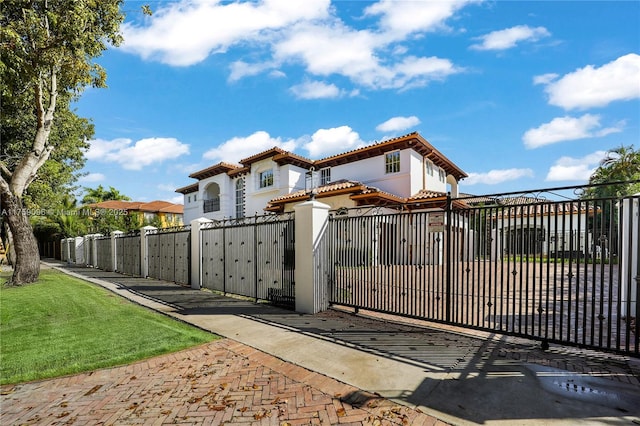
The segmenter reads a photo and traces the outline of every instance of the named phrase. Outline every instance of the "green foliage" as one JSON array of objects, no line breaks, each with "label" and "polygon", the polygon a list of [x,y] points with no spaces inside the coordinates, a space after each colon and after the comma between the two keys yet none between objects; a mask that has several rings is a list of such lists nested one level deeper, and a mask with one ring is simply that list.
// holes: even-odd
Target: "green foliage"
[{"label": "green foliage", "polygon": [[100,185],[96,188],[91,188],[85,187],[84,190],[85,194],[82,200],[82,204],[84,205],[102,202],[112,200],[123,200],[128,201],[132,199],[111,186],[106,190]]},{"label": "green foliage", "polygon": [[[585,197],[620,197],[640,193],[640,160],[640,151],[635,151],[633,145],[627,147],[623,146],[608,151],[604,159],[601,161],[599,166],[589,179],[589,184],[598,185],[602,185],[591,188],[585,193]],[[604,185],[614,182],[623,182],[610,185]]]},{"label": "green foliage", "polygon": [[[70,109],[70,104],[87,87],[105,87],[106,73],[95,61],[110,44],[116,46],[122,41],[119,29],[124,17],[120,10],[122,0],[12,0],[0,2],[0,94],[3,106],[1,134],[2,146],[0,153],[0,195],[4,202],[17,208],[39,206],[52,203],[57,194],[65,194],[60,189],[73,182],[73,173],[82,166],[81,146],[94,133],[89,121],[77,117]],[[11,283],[17,285],[36,281],[39,271],[38,250],[27,215],[14,214],[6,216],[6,222],[11,229],[17,261]],[[24,194],[33,185],[32,190],[23,201]]]},{"label": "green foliage", "polygon": [[2,336],[0,372],[1,384],[43,379],[122,364],[183,349],[187,347],[214,340],[216,336],[128,302],[99,287],[52,270],[45,270],[41,275],[39,282],[28,286],[10,288],[0,287],[0,332]]},{"label": "green foliage", "polygon": [[121,0],[14,0],[2,3],[0,19],[0,34],[2,41],[2,57],[6,82],[9,87],[19,87],[29,90],[38,84],[38,80],[48,79],[56,75],[58,92],[77,95],[87,86],[104,87],[106,76],[104,69],[91,61],[107,49],[109,43],[116,46],[123,41],[118,29],[124,18],[120,11]]}]

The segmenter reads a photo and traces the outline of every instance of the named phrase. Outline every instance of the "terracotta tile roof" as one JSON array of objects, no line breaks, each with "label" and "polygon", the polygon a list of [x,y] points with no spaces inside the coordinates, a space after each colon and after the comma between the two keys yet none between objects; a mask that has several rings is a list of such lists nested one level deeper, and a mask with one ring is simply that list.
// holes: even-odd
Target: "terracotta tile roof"
[{"label": "terracotta tile roof", "polygon": [[140,204],[139,209],[140,211],[151,212],[156,212],[161,211],[161,209],[173,206],[173,203],[172,203],[165,201],[157,200],[156,200],[149,202]]},{"label": "terracotta tile roof", "polygon": [[250,167],[248,166],[244,166],[246,167],[242,167],[232,170],[228,171],[227,174],[231,177],[238,175],[245,174],[250,172]]},{"label": "terracotta tile roof", "polygon": [[110,200],[97,203],[89,204],[85,206],[86,208],[97,209],[122,210],[148,212],[162,212],[178,214],[179,213],[183,213],[184,207],[180,204],[174,204],[166,201],[156,200],[148,203],[131,201]]},{"label": "terracotta tile roof", "polygon": [[[342,193],[348,193],[365,190],[366,186],[363,183],[355,181],[345,180],[341,180],[318,187],[316,197],[320,198],[322,197],[338,195]],[[280,204],[290,202],[296,200],[309,198],[311,192],[305,190],[301,190],[277,197],[268,202],[271,204]]]},{"label": "terracotta tile roof", "polygon": [[192,192],[197,192],[199,188],[199,183],[197,182],[192,184],[176,189],[175,192],[185,194],[194,193]]},{"label": "terracotta tile roof", "polygon": [[409,198],[408,201],[417,201],[422,200],[435,199],[446,198],[447,194],[442,192],[434,191],[423,189]]},{"label": "terracotta tile roof", "polygon": [[367,187],[359,194],[355,194],[351,196],[352,199],[359,202],[360,205],[366,202],[370,202],[374,204],[380,204],[383,200],[385,204],[402,204],[406,202],[405,198],[401,197],[379,189],[374,187]]},{"label": "terracotta tile roof", "polygon": [[[379,189],[374,187],[367,186],[361,182],[348,180],[340,180],[318,187],[317,190],[316,198],[330,197],[339,195],[350,194],[350,198],[355,201],[357,205],[400,205],[406,201],[405,199]],[[310,196],[310,191],[300,190],[293,193],[284,195],[271,200],[265,209],[268,211],[282,211],[287,203],[299,201],[308,200]]]},{"label": "terracotta tile roof", "polygon": [[99,209],[129,210],[138,210],[142,203],[140,202],[127,201],[115,200],[102,201],[104,202],[92,203],[87,205],[84,207]]},{"label": "terracotta tile roof", "polygon": [[274,147],[270,149],[259,153],[241,160],[239,161],[243,166],[247,166],[255,162],[268,158],[272,157],[279,154],[285,154],[287,151],[277,147]]},{"label": "terracotta tile roof", "polygon": [[314,161],[294,153],[288,152],[284,152],[274,156],[273,159],[276,163],[280,165],[287,164],[292,164],[304,168],[310,169],[313,165]]},{"label": "terracotta tile roof", "polygon": [[225,162],[221,162],[202,170],[193,173],[188,176],[200,180],[220,174],[225,173],[241,168],[241,166]]},{"label": "terracotta tile roof", "polygon": [[181,204],[172,204],[171,206],[165,207],[159,210],[160,212],[174,214],[183,214],[184,212],[184,206]]}]

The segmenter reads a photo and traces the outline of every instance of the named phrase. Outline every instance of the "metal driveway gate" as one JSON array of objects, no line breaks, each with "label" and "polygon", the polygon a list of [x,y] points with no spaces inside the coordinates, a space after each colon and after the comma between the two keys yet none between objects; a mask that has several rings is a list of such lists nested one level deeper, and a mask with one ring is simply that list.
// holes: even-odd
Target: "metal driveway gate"
[{"label": "metal driveway gate", "polygon": [[156,230],[147,235],[148,253],[148,276],[154,278],[188,285],[190,282],[190,232],[189,228],[181,228],[180,230],[172,229],[164,229]]},{"label": "metal driveway gate", "polygon": [[295,269],[294,222],[292,215],[267,215],[235,220],[213,222],[205,226],[201,231],[202,275],[201,280],[203,287],[222,292],[245,296],[292,308],[295,304],[294,267]]},{"label": "metal driveway gate", "polygon": [[448,200],[446,207],[440,209],[356,216],[353,212],[331,216],[316,257],[317,279],[326,282],[329,303],[423,319],[563,344],[640,355],[640,326],[636,320],[640,315],[637,297],[640,286],[640,253],[639,196],[616,199],[552,201],[539,197],[489,197]]}]

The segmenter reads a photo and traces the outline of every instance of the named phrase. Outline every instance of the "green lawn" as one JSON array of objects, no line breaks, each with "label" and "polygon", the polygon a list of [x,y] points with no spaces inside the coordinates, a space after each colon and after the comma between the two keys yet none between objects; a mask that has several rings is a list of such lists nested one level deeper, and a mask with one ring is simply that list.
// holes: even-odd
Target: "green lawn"
[{"label": "green lawn", "polygon": [[[54,270],[43,270],[37,283],[21,287],[0,287],[0,384],[6,384],[48,378],[123,364],[142,359],[179,350],[214,340],[219,337],[134,304],[98,286],[69,276]],[[0,282],[4,283],[9,273],[1,273]]]}]

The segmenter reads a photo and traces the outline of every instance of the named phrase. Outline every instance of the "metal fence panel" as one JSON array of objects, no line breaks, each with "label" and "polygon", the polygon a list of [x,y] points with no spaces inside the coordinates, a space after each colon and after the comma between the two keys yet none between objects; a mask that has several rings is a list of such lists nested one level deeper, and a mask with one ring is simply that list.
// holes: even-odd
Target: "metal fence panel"
[{"label": "metal fence panel", "polygon": [[140,276],[141,272],[140,267],[140,257],[141,253],[140,248],[140,235],[124,235],[116,237],[116,271],[122,273],[135,276]]},{"label": "metal fence panel", "polygon": [[201,254],[202,274],[201,281],[203,287],[222,292],[226,292],[225,286],[224,251],[224,228],[210,228],[201,230]]},{"label": "metal fence panel", "polygon": [[103,270],[108,271],[113,271],[113,261],[111,239],[110,237],[99,237],[96,241],[97,259],[97,263],[96,267]]},{"label": "metal fence panel", "polygon": [[181,231],[158,232],[147,235],[148,253],[148,276],[167,281],[171,281],[182,284],[188,284],[190,280],[190,231],[181,230]]},{"label": "metal fence panel", "polygon": [[294,222],[290,219],[276,219],[269,215],[268,220],[260,218],[250,218],[246,222],[238,221],[216,224],[201,230],[202,258],[202,282],[204,287],[214,290],[254,298],[258,300],[267,300],[280,305],[291,307],[295,305],[294,272],[295,265]]}]

